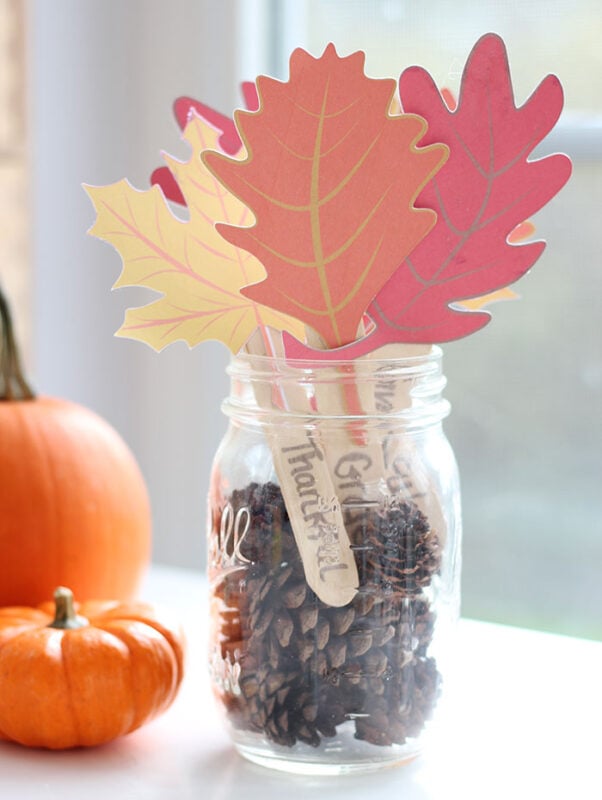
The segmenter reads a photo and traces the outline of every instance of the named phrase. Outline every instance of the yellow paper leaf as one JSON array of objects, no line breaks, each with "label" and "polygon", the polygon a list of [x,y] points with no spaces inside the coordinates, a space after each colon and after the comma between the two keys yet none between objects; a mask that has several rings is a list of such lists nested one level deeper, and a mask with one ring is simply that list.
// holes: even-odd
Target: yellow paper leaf
[{"label": "yellow paper leaf", "polygon": [[124,323],[116,335],[144,341],[158,351],[176,340],[184,340],[192,347],[204,340],[215,339],[222,341],[236,354],[257,328],[273,327],[303,338],[303,324],[284,314],[267,308],[241,295],[240,289],[263,279],[266,273],[260,262],[249,253],[225,241],[215,230],[214,223],[218,221],[240,226],[252,224],[253,219],[248,209],[222,186],[201,162],[201,151],[218,148],[218,132],[196,114],[187,125],[183,136],[192,147],[191,159],[184,163],[165,155],[166,161],[186,199],[190,216],[188,220],[180,220],[173,214],[157,186],[145,191],[137,191],[125,180],[103,187],[85,186],[97,212],[97,218],[89,233],[112,244],[122,256],[123,269],[114,286],[143,286],[161,293],[162,297],[142,307],[127,310]]},{"label": "yellow paper leaf", "polygon": [[508,287],[504,287],[504,288],[480,297],[464,300],[458,303],[457,305],[472,311],[479,310],[486,306],[499,301],[519,299],[519,295]]}]

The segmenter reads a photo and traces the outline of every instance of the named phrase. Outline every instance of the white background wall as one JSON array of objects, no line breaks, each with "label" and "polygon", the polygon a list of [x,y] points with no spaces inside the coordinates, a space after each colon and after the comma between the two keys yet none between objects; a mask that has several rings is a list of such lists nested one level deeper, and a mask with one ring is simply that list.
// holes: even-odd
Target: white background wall
[{"label": "white background wall", "polygon": [[191,351],[179,342],[158,355],[141,343],[112,338],[126,307],[148,299],[143,290],[109,291],[120,270],[120,257],[107,245],[86,235],[95,215],[80,183],[106,184],[127,176],[136,188],[146,188],[151,170],[160,164],[159,150],[187,155],[171,112],[172,101],[183,93],[200,98],[228,112],[238,100],[234,43],[237,36],[236,3],[205,0],[33,0],[29,7],[29,96],[32,166],[34,327],[33,382],[40,393],[67,397],[97,410],[123,434],[138,458],[150,489],[154,513],[156,561],[202,564],[204,556],[205,499],[210,459],[225,426],[218,407],[227,387],[224,371],[227,356],[224,347],[213,342]]}]

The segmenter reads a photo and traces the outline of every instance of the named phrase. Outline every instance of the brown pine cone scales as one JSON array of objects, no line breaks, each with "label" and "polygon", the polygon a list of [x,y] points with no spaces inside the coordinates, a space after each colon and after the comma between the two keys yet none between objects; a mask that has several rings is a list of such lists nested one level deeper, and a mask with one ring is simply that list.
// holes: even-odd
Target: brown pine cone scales
[{"label": "brown pine cone scales", "polygon": [[[434,660],[426,655],[434,629],[434,616],[423,590],[440,567],[438,539],[417,507],[409,502],[388,511],[385,519],[371,509],[352,532],[360,579],[360,591],[349,605],[338,609],[324,604],[305,583],[303,570],[280,489],[270,483],[262,485],[252,484],[227,498],[235,512],[242,507],[249,510],[249,524],[237,550],[247,564],[216,577],[214,593],[220,598],[218,634],[222,658],[239,665],[236,688],[225,691],[224,702],[236,726],[260,733],[277,744],[290,747],[299,742],[318,747],[323,737],[335,737],[339,725],[353,719],[356,738],[378,745],[401,743],[420,732],[436,701],[440,680]],[[216,514],[214,536],[220,528],[220,514]]]},{"label": "brown pine cone scales", "polygon": [[360,585],[371,584],[405,596],[419,594],[425,586],[429,585],[433,576],[440,570],[441,554],[437,534],[431,530],[427,519],[414,503],[403,502],[383,513],[364,513],[359,521],[355,520],[351,531],[352,541],[356,548],[356,557],[360,571]]}]

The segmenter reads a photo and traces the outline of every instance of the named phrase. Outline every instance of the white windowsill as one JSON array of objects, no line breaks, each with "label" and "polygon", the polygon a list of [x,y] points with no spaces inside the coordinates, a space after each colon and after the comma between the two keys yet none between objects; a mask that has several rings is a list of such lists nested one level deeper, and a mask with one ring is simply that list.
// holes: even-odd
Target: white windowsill
[{"label": "white windowsill", "polygon": [[180,618],[187,632],[189,647],[187,673],[178,700],[164,716],[136,732],[101,748],[66,752],[46,752],[0,743],[0,797],[13,799],[112,800],[151,798],[158,800],[243,800],[280,798],[285,791],[289,800],[328,795],[329,800],[391,796],[411,800],[444,800],[455,797],[471,800],[578,797],[596,797],[599,784],[598,757],[602,703],[598,677],[602,674],[602,643],[575,639],[462,619],[458,633],[460,669],[451,694],[447,718],[439,727],[429,752],[408,766],[375,774],[338,778],[305,778],[280,774],[247,763],[233,751],[211,701],[204,660],[204,639],[206,628],[206,583],[198,572],[155,566],[146,580],[143,597],[171,608]]}]

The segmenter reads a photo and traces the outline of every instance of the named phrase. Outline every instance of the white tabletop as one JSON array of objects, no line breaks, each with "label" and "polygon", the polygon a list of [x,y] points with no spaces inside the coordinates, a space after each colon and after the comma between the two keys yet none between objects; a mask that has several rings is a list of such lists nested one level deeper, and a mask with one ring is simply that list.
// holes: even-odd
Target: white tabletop
[{"label": "white tabletop", "polygon": [[449,709],[427,753],[409,765],[375,774],[329,778],[290,776],[247,763],[233,751],[214,708],[207,683],[204,653],[206,584],[198,572],[155,567],[146,582],[144,598],[170,606],[179,616],[187,632],[189,647],[186,678],[175,704],[160,718],[132,734],[100,748],[52,753],[0,742],[0,800],[209,800],[272,800],[286,794],[287,800],[307,800],[328,795],[328,800],[360,798],[390,800],[552,800],[557,798],[602,799],[602,644],[462,619],[457,638],[462,665],[449,698]]}]

